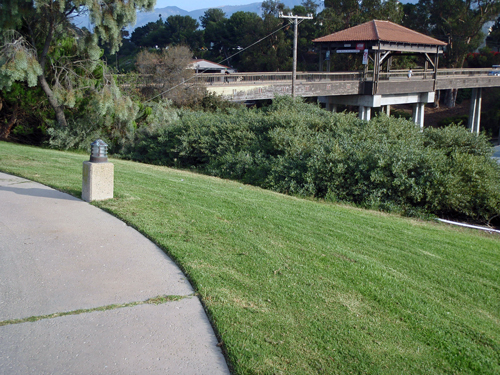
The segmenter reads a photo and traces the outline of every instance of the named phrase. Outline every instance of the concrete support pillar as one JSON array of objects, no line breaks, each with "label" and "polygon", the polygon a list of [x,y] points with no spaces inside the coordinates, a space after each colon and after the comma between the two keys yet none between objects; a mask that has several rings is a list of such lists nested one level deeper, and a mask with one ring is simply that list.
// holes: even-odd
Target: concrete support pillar
[{"label": "concrete support pillar", "polygon": [[470,105],[470,110],[469,115],[468,126],[472,133],[479,134],[480,128],[480,116],[481,110],[482,94],[482,90],[483,89],[479,88],[472,89],[472,93]]},{"label": "concrete support pillar", "polygon": [[425,103],[420,102],[418,103],[413,104],[413,120],[415,124],[419,126],[422,131],[424,127],[424,113]]},{"label": "concrete support pillar", "polygon": [[337,104],[330,102],[332,101],[327,101],[325,104],[325,109],[328,111],[336,113],[337,111]]},{"label": "concrete support pillar", "polygon": [[371,118],[371,107],[359,106],[359,112],[358,117],[362,120],[364,120],[369,121]]}]

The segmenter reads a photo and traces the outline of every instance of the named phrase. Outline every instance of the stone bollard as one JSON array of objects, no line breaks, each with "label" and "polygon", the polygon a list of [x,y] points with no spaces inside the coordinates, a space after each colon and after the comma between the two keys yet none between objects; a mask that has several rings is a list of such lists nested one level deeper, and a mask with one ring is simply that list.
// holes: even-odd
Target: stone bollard
[{"label": "stone bollard", "polygon": [[114,165],[107,160],[107,144],[99,139],[91,144],[91,152],[90,161],[83,162],[82,195],[82,199],[88,202],[91,202],[95,200],[104,200],[113,198],[114,178]]}]

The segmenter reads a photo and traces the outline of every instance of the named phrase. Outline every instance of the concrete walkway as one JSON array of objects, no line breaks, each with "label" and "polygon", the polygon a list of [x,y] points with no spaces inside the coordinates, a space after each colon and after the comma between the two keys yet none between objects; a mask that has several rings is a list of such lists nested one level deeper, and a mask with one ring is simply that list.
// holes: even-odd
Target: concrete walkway
[{"label": "concrete walkway", "polygon": [[[87,203],[68,195],[27,180],[0,173],[0,374],[229,374],[228,369],[211,326],[198,298],[190,296],[194,291],[177,266],[156,246],[143,236],[114,217]],[[180,300],[156,304],[143,304],[145,300],[163,295],[180,296]],[[29,317],[41,317],[38,321],[15,322]],[[131,304],[127,307],[101,308],[116,304]],[[67,312],[72,314],[62,316],[53,315]]]}]

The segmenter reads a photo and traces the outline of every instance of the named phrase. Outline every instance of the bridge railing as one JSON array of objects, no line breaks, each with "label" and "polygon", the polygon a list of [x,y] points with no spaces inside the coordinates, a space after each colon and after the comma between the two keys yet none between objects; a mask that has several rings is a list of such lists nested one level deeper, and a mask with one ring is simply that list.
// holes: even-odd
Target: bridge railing
[{"label": "bridge railing", "polygon": [[[437,79],[443,78],[474,77],[487,76],[492,70],[492,68],[472,68],[468,69],[438,69]],[[408,69],[404,70],[393,70],[389,72],[379,72],[379,81],[392,80],[408,80]],[[414,80],[423,79],[433,79],[434,72],[431,70],[425,71],[422,69],[413,69],[410,79]],[[367,77],[368,80],[372,80],[372,72]]]},{"label": "bridge railing", "polygon": [[458,76],[464,77],[467,76],[471,77],[476,76],[486,76],[494,69],[490,68],[467,68],[465,69],[438,69],[438,79],[443,76],[443,78],[448,77],[452,78]]},{"label": "bridge railing", "polygon": [[[292,72],[273,72],[271,73],[232,73],[228,75],[223,73],[209,74],[203,73],[195,76],[195,81],[201,83],[205,83],[209,85],[218,85],[239,83],[242,84],[264,84],[286,82],[288,83],[292,81]],[[297,81],[315,82],[352,81],[359,80],[363,77],[361,72],[347,72],[333,73],[297,72]]]},{"label": "bridge railing", "polygon": [[[188,81],[208,85],[241,84],[255,85],[259,84],[284,83],[290,84],[292,80],[292,72],[253,72],[249,73],[232,73],[228,75],[221,73],[198,73]],[[297,81],[301,82],[322,83],[346,81],[373,80],[373,72],[369,72],[365,75],[361,72],[297,72]],[[438,69],[438,80],[448,78],[488,76],[493,68],[473,68],[469,69]],[[146,75],[139,74],[135,75],[116,75],[117,80],[120,85],[134,84],[146,85],[155,83],[155,77],[152,75]],[[379,72],[379,81],[394,80],[408,80],[408,70],[394,70],[389,72]],[[429,70],[425,72],[423,69],[416,69],[412,71],[411,80],[424,79],[433,79],[433,71]]]},{"label": "bridge railing", "polygon": [[[200,83],[205,83],[211,85],[215,85],[231,83],[250,84],[265,84],[273,83],[288,82],[292,80],[292,72],[273,72],[271,73],[234,73],[227,75],[223,73],[213,74],[200,74],[196,75],[195,80]],[[365,75],[361,72],[337,72],[333,73],[319,72],[297,72],[297,81],[316,82],[349,81],[364,80],[373,81],[373,72],[369,72]],[[492,68],[473,68],[469,69],[438,69],[438,78],[467,77],[486,76],[491,72]],[[390,72],[383,72],[379,73],[379,80],[403,80],[408,79],[408,70],[394,70]],[[411,79],[433,79],[433,70],[416,69],[412,71]]]}]

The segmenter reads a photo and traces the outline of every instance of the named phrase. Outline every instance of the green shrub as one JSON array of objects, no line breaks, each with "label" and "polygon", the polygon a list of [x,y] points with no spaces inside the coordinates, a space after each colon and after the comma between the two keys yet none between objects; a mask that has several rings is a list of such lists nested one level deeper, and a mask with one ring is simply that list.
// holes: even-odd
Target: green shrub
[{"label": "green shrub", "polygon": [[286,97],[278,97],[270,106],[262,110],[228,109],[211,113],[207,112],[180,111],[163,125],[139,128],[132,143],[124,151],[124,156],[144,162],[190,168],[213,175],[238,180],[284,193],[353,203],[361,206],[421,216],[429,214],[464,218],[484,222],[500,212],[500,168],[491,158],[491,147],[485,137],[473,135],[464,128],[456,125],[440,129],[427,129],[422,133],[412,122],[383,116],[376,117],[369,122],[359,120],[355,115],[330,113],[316,106]]},{"label": "green shrub", "polygon": [[438,124],[439,127],[443,127],[456,124],[460,125],[467,126],[468,120],[469,115],[457,115],[459,116],[454,116],[445,118],[439,121]]},{"label": "green shrub", "polygon": [[412,118],[412,114],[402,110],[395,109],[391,109],[391,116],[397,118],[402,118],[407,120],[411,120]]},{"label": "green shrub", "polygon": [[443,215],[459,215],[477,220],[484,220],[499,212],[500,204],[500,169],[498,163],[491,158],[492,148],[486,137],[482,134],[478,136],[472,134],[466,129],[457,125],[439,129],[428,128],[424,133],[424,147],[433,150],[439,162],[435,163],[434,169],[440,178],[436,179],[436,184],[442,185],[442,189],[434,188],[435,193],[440,193],[438,198],[434,200],[434,205],[428,208]]}]

